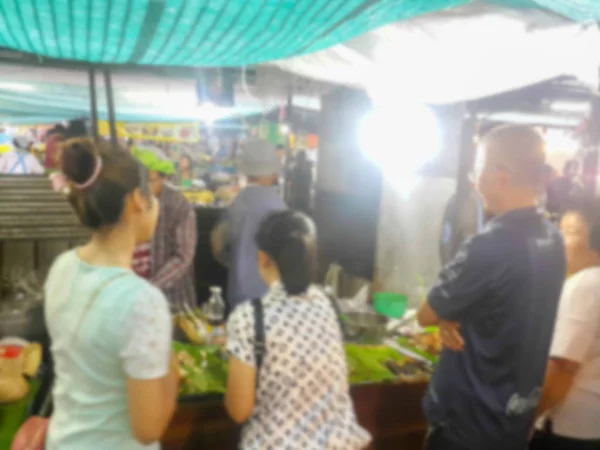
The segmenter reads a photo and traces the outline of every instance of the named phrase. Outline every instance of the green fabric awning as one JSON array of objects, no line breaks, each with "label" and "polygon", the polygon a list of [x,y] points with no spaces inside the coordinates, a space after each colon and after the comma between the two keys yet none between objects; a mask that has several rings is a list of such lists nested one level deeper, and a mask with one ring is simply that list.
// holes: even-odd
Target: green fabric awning
[{"label": "green fabric awning", "polygon": [[436,10],[440,7],[460,5],[466,0],[423,1],[395,0],[78,0],[3,0],[0,4],[0,45],[15,50],[56,58],[91,62],[189,66],[228,66],[252,64],[318,50],[341,42],[389,22]]},{"label": "green fabric awning", "polygon": [[[101,63],[129,63],[174,66],[234,66],[252,64],[314,52],[345,41],[388,23],[465,4],[468,0],[77,0],[1,0],[0,5],[0,47],[53,58]],[[588,22],[600,20],[600,0],[490,0],[494,3],[511,7],[535,7],[548,9],[573,20]]]},{"label": "green fabric awning", "polygon": [[[388,23],[464,4],[470,0],[78,0],[1,0],[0,5],[0,47],[53,58],[100,63],[178,66],[235,66],[252,64],[314,52],[345,41]],[[549,9],[574,20],[591,22],[600,19],[600,0],[493,0],[497,4],[516,7],[537,7]]]}]

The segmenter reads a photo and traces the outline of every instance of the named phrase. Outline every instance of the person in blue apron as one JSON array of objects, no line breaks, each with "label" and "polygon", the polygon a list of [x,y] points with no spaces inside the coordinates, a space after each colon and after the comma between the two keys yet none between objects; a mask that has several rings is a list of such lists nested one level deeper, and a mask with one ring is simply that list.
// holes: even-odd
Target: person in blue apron
[{"label": "person in blue apron", "polygon": [[0,174],[17,175],[29,175],[44,174],[44,168],[34,155],[28,151],[30,144],[26,138],[15,138],[13,141],[13,150],[7,152],[0,156]]},{"label": "person in blue apron", "polygon": [[267,291],[267,286],[259,273],[256,255],[258,250],[255,238],[261,222],[272,212],[285,210],[287,208],[276,187],[280,166],[274,145],[264,140],[252,138],[245,143],[243,152],[239,159],[239,170],[248,178],[248,184],[240,193],[212,232],[211,241],[213,253],[216,259],[228,268],[227,305],[229,313],[244,301],[264,295]]}]

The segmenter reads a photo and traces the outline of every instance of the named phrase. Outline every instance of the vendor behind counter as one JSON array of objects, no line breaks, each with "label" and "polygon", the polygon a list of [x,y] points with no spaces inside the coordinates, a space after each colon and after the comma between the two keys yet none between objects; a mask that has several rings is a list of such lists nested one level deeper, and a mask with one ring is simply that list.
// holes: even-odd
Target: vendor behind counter
[{"label": "vendor behind counter", "polygon": [[159,200],[160,209],[158,221],[152,242],[138,247],[134,254],[133,266],[139,275],[148,279],[165,293],[169,301],[172,312],[179,312],[187,305],[192,308],[196,303],[196,297],[194,277],[194,259],[197,239],[196,216],[193,208],[182,194],[166,184],[166,177],[174,172],[173,162],[159,159],[157,155],[150,151],[140,151],[136,155],[139,160],[149,171],[149,183],[153,193]]}]

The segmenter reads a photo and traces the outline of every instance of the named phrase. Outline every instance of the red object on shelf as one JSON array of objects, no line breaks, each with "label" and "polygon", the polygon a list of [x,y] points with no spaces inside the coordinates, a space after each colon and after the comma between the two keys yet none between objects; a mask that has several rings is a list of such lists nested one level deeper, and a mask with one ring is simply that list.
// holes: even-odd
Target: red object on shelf
[{"label": "red object on shelf", "polygon": [[309,134],[306,139],[308,149],[317,149],[319,145],[319,139],[318,135],[313,134]]},{"label": "red object on shelf", "polygon": [[20,355],[23,350],[23,347],[14,345],[8,345],[10,346],[6,346],[0,347],[0,357],[3,358],[12,359],[16,358]]}]

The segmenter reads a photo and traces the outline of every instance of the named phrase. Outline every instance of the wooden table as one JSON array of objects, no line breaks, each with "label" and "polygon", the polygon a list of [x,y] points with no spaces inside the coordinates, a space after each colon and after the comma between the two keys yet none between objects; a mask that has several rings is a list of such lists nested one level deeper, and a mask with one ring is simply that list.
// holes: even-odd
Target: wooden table
[{"label": "wooden table", "polygon": [[[425,383],[417,384],[377,384],[353,386],[351,392],[359,423],[370,432],[373,438],[370,450],[422,450],[427,424],[422,410],[421,403],[426,387]],[[179,407],[163,441],[163,450],[237,450],[240,429],[228,418],[223,406],[222,396],[206,396],[193,399],[181,399]]]}]

